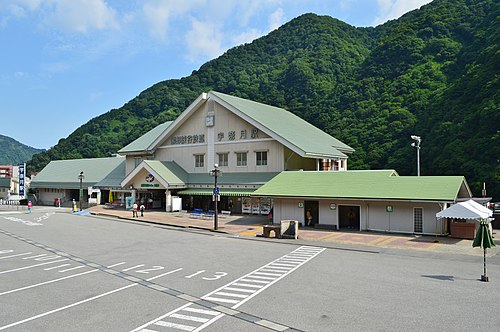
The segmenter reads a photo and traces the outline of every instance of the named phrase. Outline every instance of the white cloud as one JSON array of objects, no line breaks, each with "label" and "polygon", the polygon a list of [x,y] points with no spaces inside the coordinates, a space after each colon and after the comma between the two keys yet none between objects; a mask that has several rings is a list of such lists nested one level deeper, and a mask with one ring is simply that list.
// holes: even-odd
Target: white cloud
[{"label": "white cloud", "polygon": [[149,29],[150,35],[154,38],[163,41],[168,39],[169,28],[170,20],[178,18],[193,10],[195,10],[205,1],[201,0],[192,0],[188,1],[184,0],[179,1],[177,0],[148,0],[143,6],[142,11]]},{"label": "white cloud", "polygon": [[377,16],[373,21],[373,25],[376,26],[385,22],[389,20],[396,19],[400,17],[404,14],[412,10],[419,8],[423,5],[430,3],[433,0],[377,0],[379,14]]},{"label": "white cloud", "polygon": [[279,8],[271,14],[269,18],[269,30],[272,31],[280,27],[283,23],[284,16],[284,12],[282,8]]},{"label": "white cloud", "polygon": [[243,32],[239,34],[235,35],[230,38],[232,45],[239,45],[252,42],[254,40],[262,36],[263,32],[259,30],[255,29],[251,29]]},{"label": "white cloud", "polygon": [[45,25],[50,26],[54,25],[67,32],[75,32],[84,33],[94,29],[100,30],[109,29],[119,29],[119,24],[116,15],[116,11],[112,8],[108,6],[104,0],[74,0],[70,1],[64,0],[50,0],[45,3],[47,8],[52,8],[44,23]]},{"label": "white cloud", "polygon": [[201,59],[217,57],[222,54],[224,50],[222,46],[223,35],[220,30],[217,24],[211,21],[200,21],[192,18],[191,30],[187,32],[186,36],[187,54],[187,59],[192,62],[198,61]]}]

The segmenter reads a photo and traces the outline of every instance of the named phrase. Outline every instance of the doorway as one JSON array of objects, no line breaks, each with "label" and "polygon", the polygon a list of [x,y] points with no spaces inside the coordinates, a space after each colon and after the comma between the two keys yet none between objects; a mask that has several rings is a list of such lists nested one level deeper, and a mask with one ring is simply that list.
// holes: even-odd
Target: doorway
[{"label": "doorway", "polygon": [[[304,225],[306,226],[313,227],[317,224],[319,224],[319,202],[317,201],[305,201],[304,204]],[[309,225],[307,225],[308,223],[308,211],[310,214],[311,219]]]},{"label": "doorway", "polygon": [[345,229],[360,230],[360,206],[355,206],[339,205],[339,229]]}]

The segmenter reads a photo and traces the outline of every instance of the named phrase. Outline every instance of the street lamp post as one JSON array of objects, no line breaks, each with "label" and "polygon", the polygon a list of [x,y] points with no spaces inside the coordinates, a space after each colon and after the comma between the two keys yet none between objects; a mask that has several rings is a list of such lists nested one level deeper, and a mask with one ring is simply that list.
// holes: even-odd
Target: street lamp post
[{"label": "street lamp post", "polygon": [[214,230],[218,230],[218,207],[219,193],[219,189],[217,185],[217,178],[220,174],[221,171],[218,168],[218,164],[214,164],[214,169],[209,172],[210,176],[214,176],[214,187],[213,191],[214,211]]},{"label": "street lamp post", "polygon": [[83,193],[83,189],[82,182],[84,178],[84,173],[82,170],[78,176],[79,181],[80,185],[79,198],[79,206],[81,212],[82,210],[82,205]]},{"label": "street lamp post", "polygon": [[416,148],[417,154],[417,176],[420,176],[420,149],[421,137],[419,136],[413,135],[412,134],[411,139],[415,141],[411,144],[411,146]]}]

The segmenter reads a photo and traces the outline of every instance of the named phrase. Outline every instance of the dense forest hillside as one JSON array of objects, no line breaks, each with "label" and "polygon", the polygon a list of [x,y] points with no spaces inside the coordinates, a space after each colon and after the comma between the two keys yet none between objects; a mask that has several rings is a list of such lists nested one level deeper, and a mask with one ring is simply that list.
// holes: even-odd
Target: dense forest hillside
[{"label": "dense forest hillside", "polygon": [[499,160],[500,156],[499,67],[499,2],[494,0],[437,0],[402,17],[375,28],[356,28],[331,17],[304,14],[252,43],[233,48],[220,57],[207,63],[188,77],[157,83],[123,106],[91,120],[46,152],[35,155],[29,167],[38,171],[51,160],[60,159],[109,156],[157,124],[175,118],[203,91],[214,90],[285,108],[310,122],[356,149],[349,162],[350,169],[369,169],[394,168],[402,175],[416,175],[416,151],[411,146],[410,135],[421,135],[421,175],[465,175],[474,193],[478,195],[483,182],[487,183],[488,194],[500,199]]},{"label": "dense forest hillside", "polygon": [[6,136],[0,135],[0,165],[17,165],[28,161],[36,154],[45,151],[44,149],[37,149],[23,144],[11,138]]}]

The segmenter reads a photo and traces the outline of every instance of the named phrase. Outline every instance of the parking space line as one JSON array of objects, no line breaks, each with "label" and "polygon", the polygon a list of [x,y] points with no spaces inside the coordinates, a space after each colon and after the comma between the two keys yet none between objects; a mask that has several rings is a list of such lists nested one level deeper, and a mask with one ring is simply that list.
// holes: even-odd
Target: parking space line
[{"label": "parking space line", "polygon": [[57,266],[43,269],[46,271],[47,271],[59,268],[62,267],[69,266],[72,264],[67,263],[69,264],[64,264]]},{"label": "parking space line", "polygon": [[118,288],[102,294],[100,294],[90,298],[62,307],[37,315],[28,318],[23,320],[19,321],[0,327],[0,331],[9,328],[28,322],[32,320],[40,318],[60,311],[74,307],[78,305],[83,304],[108,295],[127,289],[134,286],[138,285],[137,283],[133,283],[126,286]]},{"label": "parking space line", "polygon": [[22,256],[30,254],[32,254],[32,252],[28,252],[28,253],[17,254],[8,256],[0,257],[0,259],[3,259],[15,257]]},{"label": "parking space line", "polygon": [[183,268],[180,268],[173,270],[156,276],[146,279],[146,281],[150,281],[164,276],[167,275],[183,270]]},{"label": "parking space line", "polygon": [[144,266],[146,264],[141,264],[128,268],[121,270],[124,272],[135,269],[136,268]]},{"label": "parking space line", "polygon": [[63,270],[58,271],[59,273],[60,271],[60,273],[69,271],[78,269],[86,267],[83,265],[79,266],[78,266],[71,268],[70,268]]},{"label": "parking space line", "polygon": [[[149,332],[148,327],[153,325],[172,328],[180,330],[196,332],[200,331],[225,315],[235,315],[239,313],[235,309],[252,298],[297,269],[318,255],[326,249],[317,247],[302,246],[292,252],[277,259],[201,297],[201,301],[208,301],[212,304],[203,304],[195,299],[188,300],[190,302],[139,327],[131,331]],[[283,331],[287,327],[262,319],[253,323],[262,326],[269,326],[267,324],[273,324]],[[294,254],[298,254],[303,256],[293,265],[281,263],[290,258]],[[263,272],[275,267],[277,265],[286,265],[276,273],[271,273]],[[193,316],[192,313],[196,313],[200,315],[210,315],[216,317],[210,318]],[[186,299],[193,296],[182,294],[177,296]],[[184,324],[183,320],[188,320],[194,322],[189,325]],[[196,322],[206,322],[198,326],[191,326]],[[181,314],[182,310],[191,314]],[[227,304],[232,305],[229,309],[226,305]],[[198,309],[202,307],[206,309]],[[215,309],[215,311],[209,309]]]},{"label": "parking space line", "polygon": [[12,293],[19,291],[28,289],[44,285],[63,280],[83,275],[98,271],[98,269],[93,269],[95,270],[92,270],[77,274],[63,277],[47,281],[32,285],[23,287],[16,289],[0,293],[0,296]]},{"label": "parking space line", "polygon": [[12,269],[13,270],[1,271],[0,274],[1,274],[18,271],[27,269],[31,268],[55,263],[70,260],[67,258],[65,259],[64,259],[48,262],[37,264],[20,268]]},{"label": "parking space line", "polygon": [[110,268],[125,264],[127,262],[121,262],[119,263],[114,264],[112,265],[106,267],[109,268]]},{"label": "parking space line", "polygon": [[34,258],[46,256],[48,254],[38,254],[38,255],[27,257],[21,258],[25,260]]}]

